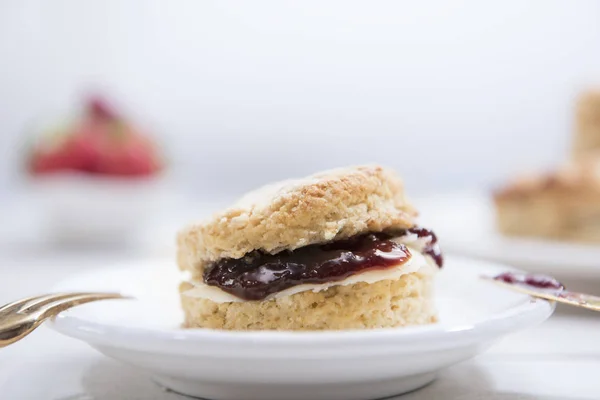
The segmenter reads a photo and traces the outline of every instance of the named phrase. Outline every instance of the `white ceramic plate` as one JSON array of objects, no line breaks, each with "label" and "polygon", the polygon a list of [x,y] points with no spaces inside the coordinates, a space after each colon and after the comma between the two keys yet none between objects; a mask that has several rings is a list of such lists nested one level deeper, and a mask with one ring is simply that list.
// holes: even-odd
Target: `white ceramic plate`
[{"label": "white ceramic plate", "polygon": [[183,330],[178,328],[182,318],[177,293],[178,277],[175,266],[169,263],[149,262],[90,272],[63,283],[54,290],[115,290],[136,296],[137,300],[119,300],[87,304],[61,314],[50,324],[53,328],[66,335],[85,341],[106,355],[144,370],[158,383],[177,392],[209,399],[247,399],[274,400],[297,399],[342,400],[382,398],[416,389],[432,381],[439,370],[474,356],[506,334],[538,324],[550,316],[554,308],[550,303],[512,292],[480,279],[481,274],[496,274],[509,268],[484,262],[458,258],[449,260],[438,280],[436,300],[440,311],[441,322],[430,326],[375,330],[332,332],[231,332],[212,330]]},{"label": "white ceramic plate", "polygon": [[144,227],[149,218],[167,209],[170,203],[170,178],[165,174],[144,178],[131,179],[98,175],[89,176],[80,172],[54,176],[47,176],[27,180],[26,193],[32,199],[34,208],[41,211],[40,218],[45,230],[47,240],[70,244],[117,243],[130,240],[139,235],[140,227]]},{"label": "white ceramic plate", "polygon": [[502,236],[496,231],[494,209],[490,196],[479,193],[452,193],[419,200],[422,224],[426,226],[434,227],[444,251],[516,265],[529,271],[555,275],[561,277],[600,277],[600,246],[575,244],[548,240],[512,238]]}]

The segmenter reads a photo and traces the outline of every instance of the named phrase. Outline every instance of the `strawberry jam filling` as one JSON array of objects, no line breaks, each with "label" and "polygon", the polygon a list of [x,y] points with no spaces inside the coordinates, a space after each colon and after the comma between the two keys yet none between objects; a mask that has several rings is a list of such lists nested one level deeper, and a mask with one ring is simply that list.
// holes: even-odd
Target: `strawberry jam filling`
[{"label": "strawberry jam filling", "polygon": [[380,233],[372,233],[323,244],[310,245],[291,251],[285,251],[272,255],[257,250],[240,259],[222,259],[209,266],[204,273],[204,282],[244,300],[263,300],[270,295],[301,284],[318,284],[339,281],[356,274],[372,270],[383,270],[406,263],[412,255],[406,245],[398,242],[398,237],[414,237],[421,240],[423,254],[430,255],[440,268],[442,264],[442,260],[435,236],[432,232],[421,228],[414,228],[390,234]]}]

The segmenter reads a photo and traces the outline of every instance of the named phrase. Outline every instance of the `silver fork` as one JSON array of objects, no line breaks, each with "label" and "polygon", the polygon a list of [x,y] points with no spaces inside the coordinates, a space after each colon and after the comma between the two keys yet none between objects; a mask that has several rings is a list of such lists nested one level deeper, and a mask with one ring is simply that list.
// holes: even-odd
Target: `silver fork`
[{"label": "silver fork", "polygon": [[41,323],[63,311],[78,305],[95,301],[113,299],[121,299],[129,297],[116,293],[92,293],[82,292],[80,293],[59,293],[30,297],[13,302],[0,307],[0,348],[7,346],[21,339],[26,336],[38,327]]}]

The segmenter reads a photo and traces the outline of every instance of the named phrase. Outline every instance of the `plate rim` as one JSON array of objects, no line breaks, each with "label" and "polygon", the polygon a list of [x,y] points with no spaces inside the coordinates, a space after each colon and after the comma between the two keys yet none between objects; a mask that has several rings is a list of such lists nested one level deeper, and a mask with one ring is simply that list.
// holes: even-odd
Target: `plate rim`
[{"label": "plate rim", "polygon": [[[329,356],[333,354],[374,354],[382,351],[403,353],[439,350],[477,343],[486,339],[490,340],[538,324],[549,318],[555,308],[554,303],[539,299],[534,299],[524,295],[522,301],[498,313],[471,324],[447,326],[441,324],[377,329],[337,331],[234,331],[207,329],[180,329],[176,328],[158,329],[106,324],[89,320],[65,311],[48,322],[50,328],[64,335],[88,342],[91,346],[158,353],[241,357],[245,356],[267,358]],[[453,263],[467,262],[481,264],[482,268],[502,271],[515,269],[504,264],[466,257],[450,256]],[[96,270],[87,272],[92,275],[100,272]],[[265,354],[265,346],[272,350]],[[125,300],[108,300],[113,301],[129,301]]]}]

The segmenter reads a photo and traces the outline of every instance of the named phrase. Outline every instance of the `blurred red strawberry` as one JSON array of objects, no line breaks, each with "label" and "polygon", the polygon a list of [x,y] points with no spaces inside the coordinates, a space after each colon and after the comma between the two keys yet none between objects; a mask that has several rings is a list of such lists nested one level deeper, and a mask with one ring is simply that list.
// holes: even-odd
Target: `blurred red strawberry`
[{"label": "blurred red strawberry", "polygon": [[33,153],[32,164],[32,171],[38,173],[44,173],[55,172],[63,170],[76,170],[84,172],[95,172],[98,155],[98,148],[91,136],[73,135],[65,138],[57,144],[52,144],[38,149]]},{"label": "blurred red strawberry", "polygon": [[159,169],[160,165],[154,146],[148,139],[132,131],[124,131],[118,134],[114,134],[107,140],[103,142],[103,146],[99,155],[97,167],[99,173],[114,175],[128,176],[141,175],[150,175],[154,173]]},{"label": "blurred red strawberry", "polygon": [[87,115],[90,119],[100,121],[111,121],[116,120],[120,118],[118,114],[115,110],[106,100],[102,98],[97,96],[93,96],[88,100],[86,109]]},{"label": "blurred red strawberry", "polygon": [[31,172],[38,174],[41,174],[65,170],[70,168],[70,161],[60,153],[60,151],[55,150],[49,151],[37,149],[33,151],[30,159],[30,163],[29,167]]},{"label": "blurred red strawberry", "polygon": [[149,175],[158,171],[161,167],[155,146],[150,140],[139,133],[121,119],[115,111],[102,99],[95,97],[88,102],[84,119],[73,128],[67,135],[54,142],[46,143],[34,150],[31,160],[31,170],[35,173],[45,173],[69,170],[101,174],[127,176]]}]

